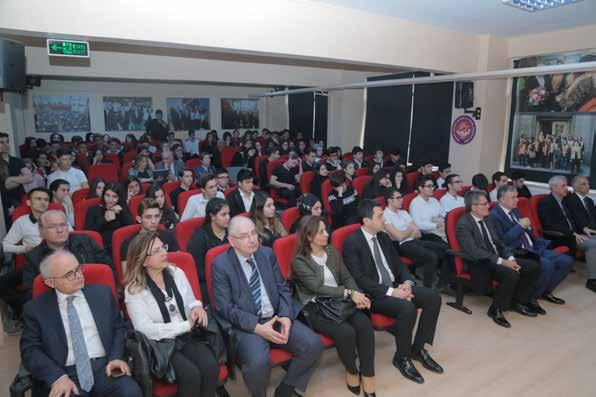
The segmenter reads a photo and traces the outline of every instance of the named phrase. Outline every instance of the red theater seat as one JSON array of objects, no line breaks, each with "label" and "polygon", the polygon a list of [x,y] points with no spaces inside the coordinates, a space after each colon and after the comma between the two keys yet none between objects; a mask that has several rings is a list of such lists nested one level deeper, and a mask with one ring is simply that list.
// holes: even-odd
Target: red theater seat
[{"label": "red theater seat", "polygon": [[181,251],[188,251],[188,244],[197,229],[203,226],[205,218],[201,217],[197,217],[183,221],[176,225],[175,231],[178,244]]},{"label": "red theater seat", "polygon": [[363,175],[365,176],[360,176],[353,179],[352,185],[360,198],[364,197],[364,189],[367,184],[373,179],[373,176],[369,175]]},{"label": "red theater seat", "polygon": [[86,217],[87,212],[90,207],[100,204],[100,198],[91,198],[93,199],[88,199],[78,202],[74,203],[74,213],[75,229],[79,230],[83,230],[84,228]]},{"label": "red theater seat", "polygon": [[178,197],[178,212],[181,217],[183,213],[188,201],[193,195],[200,194],[202,191],[202,189],[191,189],[191,190],[180,193]]},{"label": "red theater seat", "polygon": [[298,208],[297,207],[293,207],[287,209],[282,212],[280,216],[280,220],[282,223],[285,229],[289,232],[294,222],[300,218],[300,213]]},{"label": "red theater seat", "polygon": [[315,172],[311,171],[307,171],[302,174],[300,180],[300,189],[302,193],[310,193],[311,191],[311,183],[315,175]]},{"label": "red theater seat", "polygon": [[88,180],[92,181],[95,177],[99,177],[103,178],[107,182],[114,181],[118,181],[118,167],[113,164],[96,164],[98,165],[93,165],[88,168],[87,176]]},{"label": "red theater seat", "polygon": [[409,207],[411,202],[418,194],[418,192],[411,192],[413,193],[409,193],[404,196],[403,195],[402,205],[401,209],[405,211],[409,211]]},{"label": "red theater seat", "polygon": [[104,244],[103,240],[101,236],[98,232],[89,230],[80,230],[76,231],[72,231],[68,234],[73,235],[85,235],[89,237],[95,241],[101,248],[104,248]]},{"label": "red theater seat", "polygon": [[[112,271],[108,265],[104,264],[84,264],[83,269],[83,273],[85,280],[85,284],[96,284],[105,285],[111,288],[113,294],[116,302],[118,301],[117,298],[116,288]],[[50,291],[50,287],[45,284],[40,274],[34,280],[32,291],[32,297],[34,298],[46,292]]]}]

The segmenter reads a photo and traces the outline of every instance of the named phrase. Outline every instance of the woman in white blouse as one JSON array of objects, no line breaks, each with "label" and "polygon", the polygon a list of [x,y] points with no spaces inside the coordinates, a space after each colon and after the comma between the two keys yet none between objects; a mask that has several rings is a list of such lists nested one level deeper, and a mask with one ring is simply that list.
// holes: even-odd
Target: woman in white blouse
[{"label": "woman in white blouse", "polygon": [[134,328],[150,339],[157,340],[178,338],[178,342],[184,341],[182,346],[173,353],[170,363],[175,373],[178,390],[177,396],[195,396],[210,397],[215,396],[218,383],[218,363],[212,350],[204,343],[186,336],[194,327],[206,327],[208,320],[207,314],[200,301],[196,299],[184,271],[167,262],[167,247],[155,234],[143,233],[133,239],[127,252],[127,270],[124,278],[126,307]]}]

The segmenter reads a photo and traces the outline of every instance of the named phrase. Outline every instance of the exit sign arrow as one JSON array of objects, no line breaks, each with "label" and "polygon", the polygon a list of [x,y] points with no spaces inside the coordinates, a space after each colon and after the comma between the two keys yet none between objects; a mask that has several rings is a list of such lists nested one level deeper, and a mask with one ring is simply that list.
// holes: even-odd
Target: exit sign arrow
[{"label": "exit sign arrow", "polygon": [[54,39],[47,39],[47,48],[49,56],[74,57],[81,58],[90,58],[89,43],[85,41],[66,40]]}]

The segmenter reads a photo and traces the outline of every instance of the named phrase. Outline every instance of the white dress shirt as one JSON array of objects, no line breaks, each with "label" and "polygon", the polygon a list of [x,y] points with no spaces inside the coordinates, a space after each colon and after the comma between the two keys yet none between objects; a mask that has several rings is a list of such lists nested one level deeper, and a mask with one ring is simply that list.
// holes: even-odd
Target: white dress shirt
[{"label": "white dress shirt", "polygon": [[465,207],[464,198],[458,195],[453,196],[448,192],[440,199],[440,204],[444,212],[447,213],[452,210],[456,208]]},{"label": "white dress shirt", "polygon": [[497,192],[498,188],[495,187],[489,194],[490,201],[497,201]]},{"label": "white dress shirt", "polygon": [[[105,357],[106,353],[102,342],[100,338],[96,323],[90,308],[82,290],[72,294],[77,297],[73,300],[73,304],[77,312],[80,321],[87,350],[90,359],[96,358]],[[69,325],[67,309],[67,299],[70,295],[64,294],[56,290],[58,305],[66,336],[68,352],[65,366],[70,366],[75,365],[75,359],[72,344],[71,333]]]},{"label": "white dress shirt", "polygon": [[[396,212],[392,211],[389,207],[386,207],[384,211],[384,215],[386,222],[390,224],[398,230],[396,231],[406,231],[408,227],[413,221],[411,217],[407,212],[403,210],[399,210]],[[410,237],[398,242],[401,244],[415,239],[412,237]],[[393,238],[390,234],[390,236],[393,241]]]},{"label": "white dress shirt", "polygon": [[333,287],[338,287],[337,281],[328,267],[327,262],[328,256],[326,252],[322,257],[318,257],[311,254],[311,257],[315,263],[323,268],[323,272],[324,278],[323,285]]},{"label": "white dress shirt", "polygon": [[[125,302],[127,309],[128,315],[132,322],[134,329],[142,333],[148,338],[153,340],[170,339],[190,331],[192,326],[188,320],[184,320],[178,310],[174,297],[172,297],[172,302],[176,308],[175,312],[169,312],[170,316],[170,323],[164,323],[163,318],[157,302],[150,290],[146,288],[133,294],[128,287],[125,290]],[[170,271],[184,304],[184,308],[187,319],[188,319],[192,309],[197,306],[201,307],[202,303],[196,298],[184,271],[174,265],[170,265],[163,271]],[[168,296],[166,292],[162,290],[164,296]]]},{"label": "white dress shirt", "polygon": [[[206,206],[209,200],[205,198],[203,193],[199,193],[190,197],[182,215],[180,221],[184,221],[190,219],[198,217],[205,217],[206,211],[205,213]],[[216,193],[216,197],[219,198],[225,199],[225,195],[219,191]]]},{"label": "white dress shirt", "polygon": [[[383,263],[382,264],[385,268],[389,274],[393,284],[395,281],[395,277],[390,267],[389,266],[382,249],[380,245],[377,238],[377,243]],[[374,244],[372,239],[377,237],[369,233],[363,228],[361,226],[361,229],[368,244],[373,258],[374,260]],[[386,294],[387,296],[391,296],[394,290],[392,287],[388,287]],[[378,268],[378,263],[377,266],[377,271],[379,280],[383,280],[381,274]]]},{"label": "white dress shirt", "polygon": [[[262,278],[262,277],[258,268],[257,262],[253,255],[251,257],[259,274],[260,287],[261,297],[261,318],[267,318],[272,317],[275,313]],[[249,285],[250,285],[250,279],[252,275],[253,271],[251,265],[247,263],[248,258],[243,256],[236,251],[235,252],[236,254],[246,278]]]},{"label": "white dress shirt", "polygon": [[59,169],[49,175],[47,179],[47,184],[48,188],[53,181],[59,179],[63,179],[69,182],[70,188],[70,195],[81,188],[83,183],[88,183],[86,175],[80,170],[72,167],[67,171],[63,171]]},{"label": "white dress shirt", "polygon": [[247,197],[245,194],[241,189],[238,189],[241,198],[243,202],[244,207],[246,212],[250,211],[255,195],[254,191],[251,191],[249,195]]},{"label": "white dress shirt", "polygon": [[184,146],[185,150],[184,151],[191,154],[191,155],[195,154],[199,154],[199,139],[197,138],[191,139],[189,138],[184,141]]},{"label": "white dress shirt", "polygon": [[412,200],[409,207],[409,211],[415,223],[422,232],[433,232],[437,230],[436,219],[445,217],[446,213],[436,199],[430,196],[426,201],[419,195]]},{"label": "white dress shirt", "polygon": [[31,214],[21,216],[14,222],[3,240],[3,248],[4,252],[17,254],[26,252],[28,247],[35,247],[41,243],[42,239],[40,235],[39,229],[37,221],[33,222]]}]

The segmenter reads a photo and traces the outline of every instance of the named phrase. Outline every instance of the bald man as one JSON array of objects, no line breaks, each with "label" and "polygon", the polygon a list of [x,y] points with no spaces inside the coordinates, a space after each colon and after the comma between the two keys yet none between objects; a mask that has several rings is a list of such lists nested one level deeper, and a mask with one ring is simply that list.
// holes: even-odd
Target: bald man
[{"label": "bald man", "polygon": [[31,374],[34,380],[32,396],[43,396],[58,397],[74,395],[87,396],[104,396],[141,397],[142,393],[137,383],[130,377],[131,373],[126,361],[124,345],[126,325],[121,317],[111,289],[104,285],[85,285],[82,267],[74,255],[66,250],[59,250],[46,257],[40,264],[40,271],[45,283],[51,290],[28,302],[24,309],[24,328],[21,340],[21,356],[25,367]]},{"label": "bald man", "polygon": [[260,246],[254,223],[250,219],[237,215],[230,221],[228,238],[232,247],[228,251],[217,257],[212,268],[212,281],[217,314],[231,323],[235,330],[237,359],[241,364],[244,381],[253,397],[265,397],[271,369],[270,348],[273,347],[292,352],[292,360],[282,381],[275,391],[275,397],[296,396],[295,388],[304,392],[316,366],[323,348],[320,338],[311,330],[295,318],[299,312],[294,308],[290,289],[280,272],[274,253],[270,248]]}]

